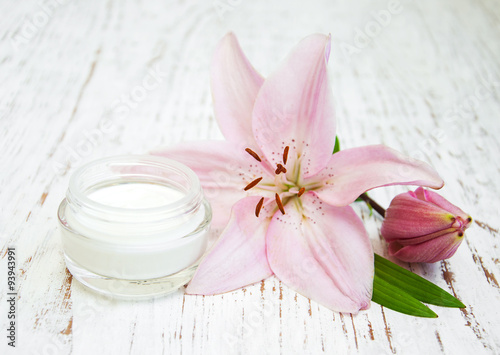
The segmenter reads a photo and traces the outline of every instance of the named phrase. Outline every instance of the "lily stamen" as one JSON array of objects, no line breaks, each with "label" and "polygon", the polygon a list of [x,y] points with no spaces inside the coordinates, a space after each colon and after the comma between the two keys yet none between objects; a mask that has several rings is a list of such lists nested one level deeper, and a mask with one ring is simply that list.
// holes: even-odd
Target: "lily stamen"
[{"label": "lily stamen", "polygon": [[262,179],[262,177],[260,177],[256,179],[249,183],[244,189],[244,191],[246,191],[252,188],[258,184]]},{"label": "lily stamen", "polygon": [[305,191],[305,187],[302,187],[299,191],[297,195],[299,198]]},{"label": "lily stamen", "polygon": [[277,169],[275,170],[275,174],[278,175],[282,172],[285,173],[287,172],[286,168],[281,164],[277,164]]},{"label": "lily stamen", "polygon": [[284,207],[283,205],[279,195],[278,194],[277,192],[275,195],[275,199],[279,209],[284,216],[285,213]]},{"label": "lily stamen", "polygon": [[289,148],[289,146],[287,146],[284,148],[283,157],[283,164],[285,164],[286,166],[288,156]]},{"label": "lily stamen", "polygon": [[249,148],[246,148],[245,151],[249,154],[255,159],[260,162],[262,161],[258,154],[254,152],[254,151]]},{"label": "lily stamen", "polygon": [[256,217],[259,217],[260,212],[263,206],[264,198],[263,196],[259,201],[257,205],[256,206],[255,213]]}]

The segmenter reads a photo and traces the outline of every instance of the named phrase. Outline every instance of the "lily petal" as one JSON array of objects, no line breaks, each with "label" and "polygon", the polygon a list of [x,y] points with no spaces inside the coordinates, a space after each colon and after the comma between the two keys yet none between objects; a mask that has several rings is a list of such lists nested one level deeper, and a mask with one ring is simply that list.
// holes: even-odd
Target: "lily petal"
[{"label": "lily petal", "polygon": [[428,240],[422,243],[409,245],[403,245],[397,242],[391,242],[389,245],[389,255],[394,256],[401,260],[409,262],[421,262],[432,263],[449,258],[454,254],[460,245],[464,238],[463,233],[461,237],[458,231],[453,231],[453,232],[440,236],[440,237]]},{"label": "lily petal", "polygon": [[434,192],[429,190],[425,190],[420,187],[414,192],[420,199],[428,201],[441,208],[455,215],[460,217],[464,220],[470,217],[469,215],[459,208],[451,203],[440,195]]},{"label": "lily petal", "polygon": [[272,211],[266,208],[262,210],[259,218],[255,217],[254,211],[260,197],[247,197],[234,205],[229,223],[213,247],[201,262],[192,280],[185,291],[190,294],[212,295],[231,291],[260,281],[272,275],[266,256],[265,233],[271,219]]},{"label": "lily petal", "polygon": [[321,199],[333,205],[342,206],[350,204],[363,193],[373,188],[392,185],[419,185],[439,189],[445,184],[434,169],[427,163],[411,159],[392,149],[382,145],[373,145],[343,150],[332,155],[326,168],[310,179],[310,182],[322,182],[324,186],[315,191]]},{"label": "lily petal", "polygon": [[219,43],[214,54],[211,66],[211,86],[214,103],[215,116],[219,124],[220,129],[227,140],[237,143],[243,143],[255,150],[257,146],[252,133],[252,112],[255,99],[264,79],[252,66],[244,54],[234,34],[229,32]]},{"label": "lily petal", "polygon": [[335,144],[335,122],[333,100],[329,84],[327,72],[327,65],[330,49],[330,37],[317,34],[305,38],[298,44],[279,69],[264,82],[255,102],[253,113],[253,131],[257,142],[269,161],[275,165],[282,162],[282,153],[286,145],[290,147],[289,159],[293,165],[295,159],[300,156],[303,175],[308,176],[316,173],[327,165]]},{"label": "lily petal", "polygon": [[307,193],[301,197],[303,216],[294,205],[299,203],[298,199],[291,200],[285,207],[286,215],[275,214],[269,226],[266,238],[268,261],[275,275],[288,286],[299,293],[335,311],[356,313],[361,309],[367,309],[370,305],[373,283],[374,264],[372,247],[362,222],[351,207],[335,207],[321,201],[313,193]]},{"label": "lily petal", "polygon": [[266,170],[266,165],[258,162],[252,157],[233,143],[226,141],[198,141],[182,143],[172,147],[151,152],[151,154],[158,155],[177,160],[191,168],[198,176],[206,197],[212,205],[213,216],[212,225],[217,228],[224,227],[229,219],[231,208],[235,203],[249,194],[242,189],[249,183],[259,177],[263,177],[263,184],[271,177],[271,173]]},{"label": "lily petal", "polygon": [[419,237],[424,236],[440,231],[447,234],[447,228],[451,228],[455,220],[455,216],[449,212],[434,204],[429,203],[424,200],[417,199],[415,192],[410,191],[398,195],[393,199],[390,206],[387,210],[381,232],[385,239],[390,242],[394,240]]}]

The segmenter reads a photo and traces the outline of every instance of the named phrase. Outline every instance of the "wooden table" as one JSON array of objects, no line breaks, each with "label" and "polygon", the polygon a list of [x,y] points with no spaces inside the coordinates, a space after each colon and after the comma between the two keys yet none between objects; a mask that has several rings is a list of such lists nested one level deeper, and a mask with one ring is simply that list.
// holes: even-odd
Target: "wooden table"
[{"label": "wooden table", "polygon": [[[499,172],[500,2],[492,0],[402,1],[296,1],[280,2],[239,0],[197,1],[34,1],[4,1],[0,3],[0,157],[0,234],[2,241],[0,312],[2,353],[29,354],[316,354],[320,353],[405,354],[486,354],[500,352],[499,233]],[[157,300],[132,302],[117,301],[94,294],[75,281],[65,268],[57,226],[56,210],[65,193],[71,173],[81,164],[105,156],[129,153],[140,154],[157,147],[191,139],[222,138],[213,116],[209,84],[209,61],[218,39],[232,29],[255,66],[266,76],[301,38],[313,32],[331,33],[333,42],[330,68],[342,147],[382,143],[433,164],[447,183],[441,194],[476,218],[462,246],[451,260],[431,265],[401,264],[453,293],[468,306],[463,310],[432,307],[440,316],[436,319],[412,318],[375,305],[355,316],[335,313],[291,291],[274,278],[229,294],[206,297],[184,295],[182,290]],[[7,247],[17,248],[17,346],[14,350],[7,346]],[[379,234],[381,219],[370,215],[366,207],[357,205],[377,252],[386,255],[386,246]],[[403,187],[378,189],[371,194],[385,207]],[[154,84],[145,89],[144,79]],[[106,121],[112,129],[102,129]]]}]

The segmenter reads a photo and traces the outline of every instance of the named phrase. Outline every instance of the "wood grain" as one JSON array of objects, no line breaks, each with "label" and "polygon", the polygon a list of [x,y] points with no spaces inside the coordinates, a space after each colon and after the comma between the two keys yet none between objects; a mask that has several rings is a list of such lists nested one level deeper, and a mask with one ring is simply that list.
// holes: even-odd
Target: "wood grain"
[{"label": "wood grain", "polygon": [[[0,324],[6,329],[5,253],[8,245],[18,248],[18,348],[13,352],[1,338],[2,353],[37,354],[304,354],[333,353],[388,354],[500,354],[499,219],[500,127],[498,117],[500,110],[500,2],[491,0],[401,1],[388,20],[380,19],[391,7],[388,1],[235,1],[71,1],[4,1],[0,3],[0,160],[0,211],[1,261]],[[232,293],[208,297],[184,295],[182,291],[152,301],[118,301],[90,293],[66,271],[57,229],[56,210],[65,193],[71,172],[80,164],[100,157],[128,153],[141,153],[180,141],[222,137],[213,116],[209,86],[209,59],[218,40],[228,31],[233,29],[253,64],[267,76],[298,40],[312,32],[332,33],[333,47],[330,68],[342,147],[383,143],[434,165],[447,183],[441,194],[475,217],[475,224],[467,231],[466,240],[452,259],[432,265],[401,264],[455,294],[468,306],[465,310],[433,308],[440,316],[435,320],[412,318],[375,305],[355,316],[334,313],[290,290],[274,277]],[[386,246],[379,234],[381,220],[362,206],[356,206],[372,239],[375,251],[386,255]],[[385,207],[402,187],[375,190],[371,195]],[[154,77],[157,84],[151,91],[141,88],[146,77]],[[354,40],[361,31],[367,36],[363,42]],[[373,25],[378,17],[383,25]],[[354,45],[355,53],[345,51]]]}]

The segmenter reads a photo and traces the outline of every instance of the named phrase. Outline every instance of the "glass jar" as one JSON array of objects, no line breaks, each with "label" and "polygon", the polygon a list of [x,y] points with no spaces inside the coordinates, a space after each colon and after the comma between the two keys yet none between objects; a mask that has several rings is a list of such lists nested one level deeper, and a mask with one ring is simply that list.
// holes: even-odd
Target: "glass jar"
[{"label": "glass jar", "polygon": [[211,220],[211,207],[204,198],[198,178],[193,171],[184,165],[166,158],[155,156],[135,156],[131,155],[101,159],[82,166],[72,175],[65,198],[60,205],[58,211],[63,249],[67,267],[74,277],[85,285],[99,292],[127,298],[151,297],[172,292],[188,282],[193,276],[200,259],[206,250],[208,241],[208,232]]}]

